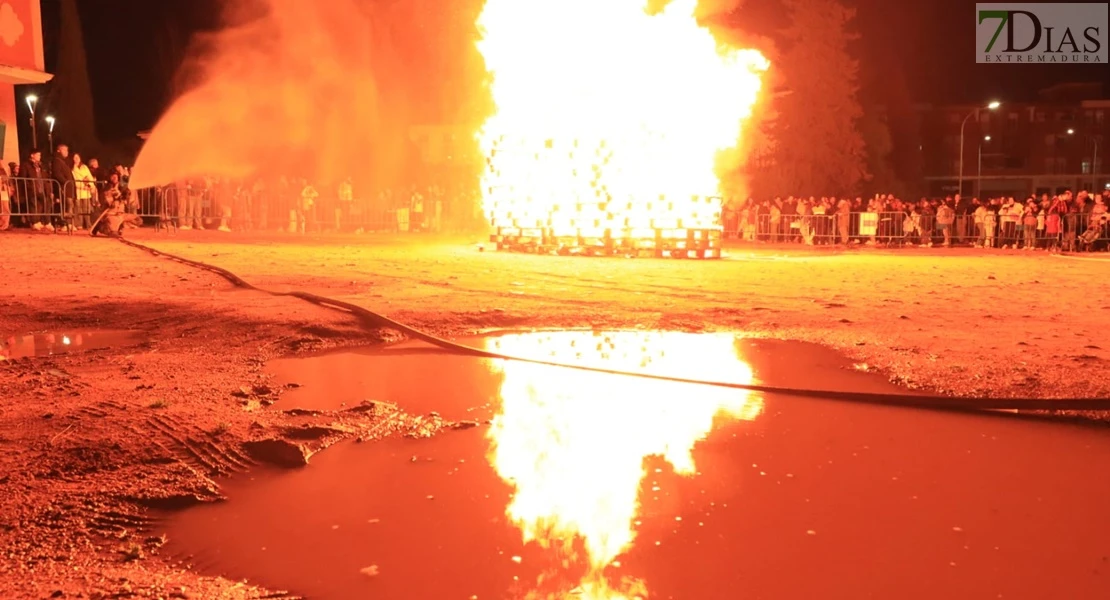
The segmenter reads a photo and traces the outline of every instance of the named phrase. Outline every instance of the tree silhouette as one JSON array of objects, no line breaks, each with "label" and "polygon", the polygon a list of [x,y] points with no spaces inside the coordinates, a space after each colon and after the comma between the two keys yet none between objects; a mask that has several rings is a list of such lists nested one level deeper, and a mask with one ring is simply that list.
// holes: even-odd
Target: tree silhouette
[{"label": "tree silhouette", "polygon": [[879,106],[869,106],[859,122],[860,133],[865,145],[868,174],[867,183],[868,191],[879,193],[894,193],[904,197],[906,190],[895,171],[892,159],[894,146],[892,138],[892,133],[888,123],[888,116],[884,108]]},{"label": "tree silhouette", "polygon": [[[62,142],[67,143],[76,151],[88,154],[98,151],[100,146],[96,130],[93,100],[87,65],[86,52],[76,0],[61,0],[60,23],[57,52],[56,72],[38,113],[43,116],[52,115],[57,119],[54,134],[55,145]],[[40,124],[40,134],[45,132],[44,126]]]},{"label": "tree silhouette", "polygon": [[892,144],[890,162],[897,177],[906,187],[905,192],[914,196],[920,195],[924,190],[924,170],[921,149],[922,142],[920,116],[914,107],[906,77],[902,69],[894,67],[886,70],[885,85],[883,86],[881,100],[887,108],[887,121]]},{"label": "tree silhouette", "polygon": [[782,0],[790,19],[790,24],[776,35],[781,51],[771,65],[779,74],[789,93],[777,94],[773,101],[774,115],[765,121],[761,133],[771,139],[771,155],[762,157],[762,162],[753,168],[752,186],[759,195],[770,196],[792,193],[813,194],[846,194],[858,192],[868,176],[864,141],[858,126],[863,113],[859,100],[858,63],[849,52],[849,44],[856,37],[849,28],[855,13],[836,0]]}]

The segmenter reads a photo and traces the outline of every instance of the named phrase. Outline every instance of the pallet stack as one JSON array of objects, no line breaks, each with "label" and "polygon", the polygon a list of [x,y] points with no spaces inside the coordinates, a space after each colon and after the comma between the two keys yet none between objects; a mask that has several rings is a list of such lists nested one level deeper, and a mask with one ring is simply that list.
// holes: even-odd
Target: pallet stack
[{"label": "pallet stack", "polygon": [[652,256],[690,258],[719,258],[721,237],[721,199],[715,196],[657,192],[659,173],[635,173],[629,165],[655,164],[641,156],[623,165],[606,142],[574,140],[561,144],[554,139],[534,142],[497,139],[488,160],[485,178],[485,212],[491,226],[491,240],[497,248],[546,253]]}]

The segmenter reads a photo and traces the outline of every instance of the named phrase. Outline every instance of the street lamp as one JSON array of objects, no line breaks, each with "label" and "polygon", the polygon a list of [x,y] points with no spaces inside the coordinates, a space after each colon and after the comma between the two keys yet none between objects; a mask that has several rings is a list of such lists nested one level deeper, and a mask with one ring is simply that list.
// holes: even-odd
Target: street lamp
[{"label": "street lamp", "polygon": [[[977,116],[983,108],[977,108],[968,114],[962,121],[960,131],[959,175],[959,193],[963,192],[962,184],[963,182],[964,160],[964,150],[965,140],[964,135],[966,123],[969,118],[973,116]],[[1000,101],[991,101],[984,107],[989,110],[995,110],[1001,106]]]},{"label": "street lamp", "polygon": [[991,135],[985,135],[980,141],[978,145],[978,166],[976,184],[976,192],[975,197],[981,199],[981,188],[982,166],[982,148],[984,143],[991,141]]},{"label": "street lamp", "polygon": [[32,131],[32,147],[37,146],[37,126],[35,114],[35,109],[37,104],[38,98],[35,94],[28,94],[25,99],[30,112],[30,123]]},{"label": "street lamp", "polygon": [[[1099,137],[1092,135],[1090,138],[1093,144],[1093,152],[1091,172],[1093,179],[1093,184],[1092,189],[1097,188],[1098,178],[1098,165]],[[1070,128],[1065,132],[1070,136],[1075,134],[1075,129]]]},{"label": "street lamp", "polygon": [[54,149],[53,134],[55,123],[55,118],[52,116],[46,116],[45,119],[49,126],[48,134],[50,153],[52,157],[54,153]]}]

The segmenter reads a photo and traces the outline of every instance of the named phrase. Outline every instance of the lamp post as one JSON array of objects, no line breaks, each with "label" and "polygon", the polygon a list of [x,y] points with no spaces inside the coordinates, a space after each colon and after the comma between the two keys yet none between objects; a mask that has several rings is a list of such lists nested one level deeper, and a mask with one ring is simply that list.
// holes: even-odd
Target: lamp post
[{"label": "lamp post", "polygon": [[[964,163],[964,150],[965,140],[964,136],[966,123],[969,118],[973,116],[977,116],[983,108],[977,108],[968,114],[963,120],[961,124],[960,133],[959,171],[958,188],[961,195],[963,191],[962,185],[963,181]],[[1002,105],[997,101],[992,101],[985,106],[985,108],[993,111]]]},{"label": "lamp post", "polygon": [[31,146],[33,147],[37,146],[37,126],[35,110],[38,100],[37,96],[33,94],[28,94],[25,99],[30,112],[30,123],[32,131],[32,142]]},{"label": "lamp post", "polygon": [[1098,155],[1100,138],[1093,136],[1092,135],[1093,147],[1092,175],[1093,177],[1093,187],[1097,187],[1099,180],[1099,168]]},{"label": "lamp post", "polygon": [[[1091,171],[1092,179],[1092,190],[1098,187],[1099,178],[1098,165],[1099,137],[1092,135],[1090,138],[1093,144],[1093,151]],[[1065,131],[1067,135],[1072,136],[1076,133],[1073,128],[1070,128]]]},{"label": "lamp post", "polygon": [[984,143],[991,141],[991,136],[986,134],[980,141],[978,145],[978,164],[976,184],[976,192],[975,197],[981,199],[981,188],[982,166],[982,148]]},{"label": "lamp post", "polygon": [[49,146],[50,150],[50,155],[53,156],[54,150],[53,134],[55,123],[55,118],[52,116],[47,116],[45,119],[49,126],[48,133]]}]

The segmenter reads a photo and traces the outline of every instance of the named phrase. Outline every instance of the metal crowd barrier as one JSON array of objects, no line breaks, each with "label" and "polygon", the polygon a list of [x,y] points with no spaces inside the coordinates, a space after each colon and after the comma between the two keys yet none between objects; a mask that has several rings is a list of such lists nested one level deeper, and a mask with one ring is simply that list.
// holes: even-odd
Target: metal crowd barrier
[{"label": "metal crowd barrier", "polygon": [[[321,232],[401,232],[461,230],[475,223],[474,201],[460,197],[425,198],[421,213],[400,194],[397,200],[387,197],[340,199],[334,190],[325,190],[308,203],[294,186],[287,191],[217,185],[202,189],[182,184],[130,190],[125,207],[149,225],[246,231]],[[843,243],[895,245],[963,245],[1056,248],[1077,251],[1110,249],[1110,217],[1105,213],[1068,213],[1061,216],[1061,234],[1049,237],[1043,224],[1028,236],[1022,223],[991,215],[982,223],[973,215],[957,215],[944,236],[933,215],[908,216],[905,212],[855,212],[846,214],[778,215],[765,214],[746,215],[742,212],[725,220],[724,238],[752,242],[824,245]],[[55,232],[88,228],[99,213],[108,182],[71,182],[63,186],[51,178],[8,177],[9,211],[0,210],[0,229],[6,224],[13,227],[52,226]]]},{"label": "metal crowd barrier", "polygon": [[9,226],[17,226],[30,227],[36,224],[53,227],[57,231],[66,231],[65,227],[74,210],[72,198],[63,194],[62,186],[56,180],[45,178],[7,177],[9,208],[6,215]]},{"label": "metal crowd barrier", "polygon": [[[159,187],[127,190],[124,204],[125,210],[142,218],[145,224],[206,229],[225,228],[242,231],[320,232],[325,231],[356,232],[440,231],[444,225],[443,204],[437,212],[434,202],[424,201],[427,211],[415,212],[410,206],[384,206],[385,202],[356,198],[349,201],[340,200],[336,194],[321,193],[313,202],[304,202],[298,188],[295,194],[219,187],[200,189],[185,186],[171,185]],[[0,226],[29,228],[38,224],[51,227],[57,232],[88,229],[100,211],[109,183],[104,181],[60,183],[50,178],[8,177],[7,181],[9,202],[0,206]]]},{"label": "metal crowd barrier", "polygon": [[1060,248],[1066,250],[1110,250],[1110,216],[1106,213],[1068,213],[1061,216],[1061,233],[1051,236],[1047,234],[1047,224],[1042,222],[1028,234],[1023,223],[988,215],[981,223],[974,215],[958,215],[946,229],[937,225],[934,215],[918,215],[911,217],[903,212],[854,212],[849,214],[787,215],[776,216],[765,214],[726,220],[725,238],[750,242],[826,245],[843,243],[871,244],[893,246],[942,244],[991,247],[1025,247],[1028,243],[1037,248]]},{"label": "metal crowd barrier", "polygon": [[299,189],[285,193],[267,190],[223,188],[219,186],[203,189],[177,185],[134,190],[136,213],[146,221],[196,229],[230,229],[236,231],[263,231],[301,233],[328,232],[381,232],[442,231],[444,224],[443,203],[437,211],[434,201],[424,201],[425,210],[418,214],[409,206],[385,206],[386,202],[357,198],[342,200],[335,194],[322,193],[310,202],[302,198]]}]

